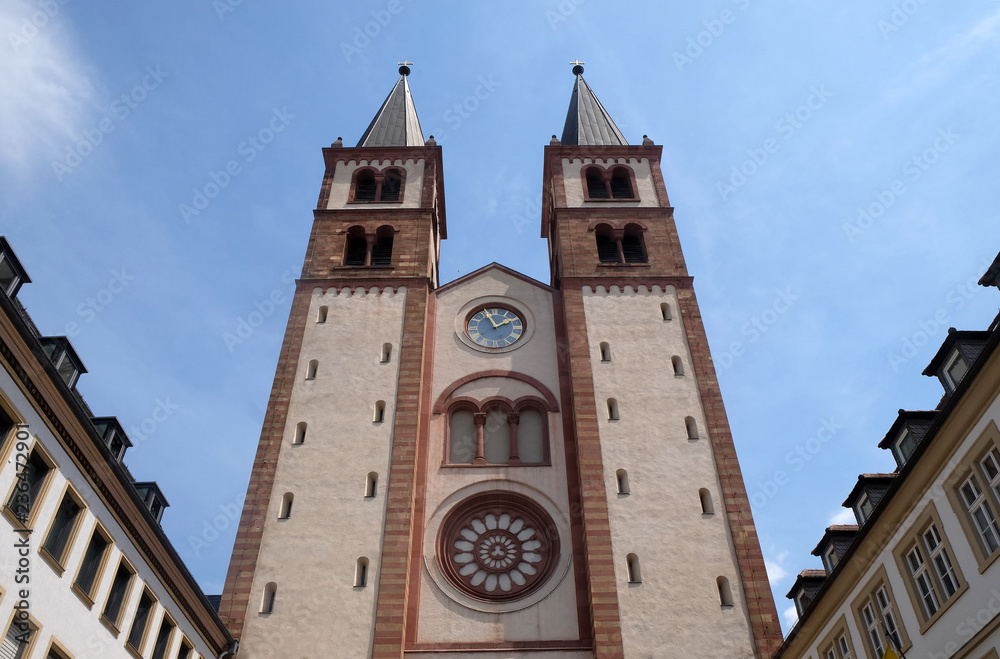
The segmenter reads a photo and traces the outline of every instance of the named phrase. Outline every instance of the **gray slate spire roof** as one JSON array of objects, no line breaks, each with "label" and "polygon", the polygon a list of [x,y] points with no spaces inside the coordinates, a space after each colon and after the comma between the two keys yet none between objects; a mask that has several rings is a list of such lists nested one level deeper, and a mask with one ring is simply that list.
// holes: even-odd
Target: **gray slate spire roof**
[{"label": "gray slate spire roof", "polygon": [[400,77],[358,143],[357,147],[379,147],[424,146],[424,140],[407,79],[410,69],[404,65],[399,68]]},{"label": "gray slate spire roof", "polygon": [[629,145],[610,116],[582,76],[583,67],[577,64],[573,69],[576,79],[560,144],[566,146],[609,145]]}]

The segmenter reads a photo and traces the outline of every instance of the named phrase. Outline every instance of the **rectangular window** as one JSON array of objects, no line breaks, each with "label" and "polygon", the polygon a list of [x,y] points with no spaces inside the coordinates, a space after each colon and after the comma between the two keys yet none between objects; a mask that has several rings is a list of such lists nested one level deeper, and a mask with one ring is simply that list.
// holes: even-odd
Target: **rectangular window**
[{"label": "rectangular window", "polygon": [[885,648],[882,638],[882,632],[879,628],[879,621],[875,614],[871,603],[869,602],[863,606],[861,611],[864,624],[867,631],[868,639],[875,656],[880,658],[883,657]]},{"label": "rectangular window", "polygon": [[1000,546],[1000,532],[991,506],[979,483],[976,474],[971,474],[959,489],[967,510],[975,524],[983,547],[988,555],[992,555]]},{"label": "rectangular window", "polygon": [[[981,574],[1000,557],[1000,525],[996,516],[1000,513],[1000,428],[992,420],[983,431],[971,448],[962,457],[962,461],[948,477],[946,493],[975,557],[978,569]],[[955,553],[949,550],[949,556],[954,561]],[[955,570],[960,572],[960,566],[954,563]],[[943,530],[939,522],[938,529]],[[958,579],[963,580],[959,572]]]},{"label": "rectangular window", "polygon": [[137,608],[127,640],[127,645],[140,654],[151,614],[155,601],[149,591],[144,589]]},{"label": "rectangular window", "polygon": [[900,464],[905,464],[916,448],[916,443],[913,435],[908,430],[904,429],[896,443],[897,454],[898,454]]},{"label": "rectangular window", "polygon": [[92,604],[94,600],[96,590],[111,547],[111,542],[101,528],[96,527],[89,542],[74,583],[74,589]]},{"label": "rectangular window", "polygon": [[131,590],[132,580],[135,575],[123,558],[120,562],[113,581],[103,613],[104,618],[116,629],[120,629],[120,618],[126,601]]},{"label": "rectangular window", "polygon": [[919,546],[914,546],[907,554],[906,560],[912,577],[917,589],[922,608],[926,618],[932,617],[940,607],[940,605],[936,591]]},{"label": "rectangular window", "polygon": [[31,648],[37,635],[37,628],[29,622],[27,625],[12,621],[0,646],[0,658],[5,659],[27,659]]},{"label": "rectangular window", "polygon": [[845,616],[841,616],[831,633],[824,638],[820,643],[821,652],[820,657],[823,659],[855,659],[854,647],[847,629],[847,624]]},{"label": "rectangular window", "polygon": [[18,464],[18,475],[15,479],[13,488],[7,503],[7,507],[14,516],[22,525],[30,527],[35,504],[38,500],[49,480],[49,476],[53,471],[52,467],[35,447],[31,452],[23,466]]},{"label": "rectangular window", "polygon": [[958,583],[952,563],[947,550],[942,542],[941,537],[935,525],[931,524],[923,534],[923,538],[930,561],[934,567],[938,580],[942,587],[942,592],[946,601],[958,591]]},{"label": "rectangular window", "polygon": [[195,659],[194,654],[194,646],[185,638],[183,638],[177,655],[177,659]]},{"label": "rectangular window", "polygon": [[997,497],[1000,498],[1000,449],[993,447],[980,462],[982,468],[987,480]]},{"label": "rectangular window", "polygon": [[82,512],[84,507],[68,488],[62,500],[47,534],[41,547],[61,568],[74,535],[83,516]]},{"label": "rectangular window", "polygon": [[857,505],[857,516],[859,525],[863,525],[870,516],[874,508],[869,497],[868,497],[867,493],[862,493]]},{"label": "rectangular window", "polygon": [[156,639],[151,657],[151,659],[165,659],[167,650],[170,643],[171,637],[175,627],[173,623],[165,614],[160,626]]},{"label": "rectangular window", "polygon": [[885,565],[880,565],[873,576],[852,604],[856,622],[864,640],[863,647],[868,659],[881,659],[887,650],[892,649],[898,654],[909,649],[909,641],[901,622],[896,604],[889,584]]},{"label": "rectangular window", "polygon": [[823,553],[823,560],[828,573],[832,573],[832,572],[839,562],[839,558],[834,547],[832,545]]}]

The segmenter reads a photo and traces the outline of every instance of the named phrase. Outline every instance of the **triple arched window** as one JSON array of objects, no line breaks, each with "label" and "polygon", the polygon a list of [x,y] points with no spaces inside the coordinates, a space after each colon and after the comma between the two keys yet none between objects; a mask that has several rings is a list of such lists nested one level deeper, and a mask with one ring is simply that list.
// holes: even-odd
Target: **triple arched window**
[{"label": "triple arched window", "polygon": [[628,224],[622,229],[614,229],[611,225],[602,223],[595,227],[595,234],[598,256],[600,263],[617,264],[647,263],[647,257],[642,227],[637,224]]},{"label": "triple arched window", "polygon": [[546,411],[535,399],[511,402],[497,400],[480,406],[470,401],[463,401],[454,404],[449,408],[445,463],[453,465],[510,465],[547,464],[549,460]]},{"label": "triple arched window", "polygon": [[596,165],[586,168],[584,173],[586,200],[633,200],[637,198],[632,171],[627,167],[619,166],[608,169]]},{"label": "triple arched window", "polygon": [[347,230],[344,262],[344,266],[389,266],[392,262],[392,253],[395,230],[389,225],[380,226],[374,233],[368,233],[363,226],[352,226]]},{"label": "triple arched window", "polygon": [[357,170],[354,174],[354,179],[351,186],[350,201],[355,202],[400,202],[403,198],[403,185],[405,178],[405,171],[398,168],[391,167],[381,171],[366,167]]}]

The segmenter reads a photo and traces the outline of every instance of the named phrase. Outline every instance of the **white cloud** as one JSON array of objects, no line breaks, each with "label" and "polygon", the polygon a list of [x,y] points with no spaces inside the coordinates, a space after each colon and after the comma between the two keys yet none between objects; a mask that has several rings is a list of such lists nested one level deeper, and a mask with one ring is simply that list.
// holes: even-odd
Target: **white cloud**
[{"label": "white cloud", "polygon": [[794,605],[787,607],[782,613],[782,616],[786,624],[789,628],[795,625],[798,620],[797,612]]},{"label": "white cloud", "polygon": [[856,524],[856,519],[853,510],[851,509],[844,508],[831,517],[828,522],[828,526],[837,525],[845,525]]},{"label": "white cloud", "polygon": [[771,560],[765,559],[765,567],[767,571],[769,579],[769,583],[773,586],[782,581],[789,574],[783,564],[788,555],[788,551],[779,553],[775,560]]},{"label": "white cloud", "polygon": [[57,11],[63,5],[51,3],[56,12],[51,16],[26,0],[9,0],[0,4],[0,49],[7,50],[0,59],[0,79],[4,80],[4,93],[0,95],[0,123],[4,128],[0,135],[0,166],[15,171],[42,160],[49,160],[58,155],[57,150],[74,137],[83,117],[87,114],[93,99],[93,87],[78,57],[73,54],[72,40],[67,33],[64,17]]}]

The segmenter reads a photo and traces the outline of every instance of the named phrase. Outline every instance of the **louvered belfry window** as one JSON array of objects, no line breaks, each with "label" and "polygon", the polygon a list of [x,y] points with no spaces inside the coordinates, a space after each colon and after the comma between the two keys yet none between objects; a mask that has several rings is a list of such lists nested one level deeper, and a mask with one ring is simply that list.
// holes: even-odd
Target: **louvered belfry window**
[{"label": "louvered belfry window", "polygon": [[625,229],[622,241],[622,247],[625,263],[644,263],[647,261],[643,241],[642,229],[636,225],[628,225]]},{"label": "louvered belfry window", "polygon": [[365,170],[358,173],[356,179],[354,201],[376,201],[377,184],[374,173],[369,170]]},{"label": "louvered belfry window", "polygon": [[600,225],[595,229],[597,247],[599,260],[602,263],[619,263],[619,258],[617,242],[614,237],[611,227],[607,225]]},{"label": "louvered belfry window", "polygon": [[596,168],[587,169],[586,176],[588,195],[589,199],[605,199],[609,198],[608,188],[601,170]]},{"label": "louvered belfry window", "polygon": [[632,187],[631,177],[627,169],[621,168],[616,168],[613,172],[611,179],[611,196],[615,199],[630,199],[634,198]]}]

